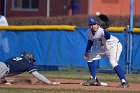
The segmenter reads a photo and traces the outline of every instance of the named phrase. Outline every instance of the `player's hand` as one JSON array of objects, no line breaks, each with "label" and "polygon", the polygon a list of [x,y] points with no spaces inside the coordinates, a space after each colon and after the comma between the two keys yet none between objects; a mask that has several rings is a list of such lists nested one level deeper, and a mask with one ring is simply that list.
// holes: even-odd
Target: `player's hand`
[{"label": "player's hand", "polygon": [[88,59],[89,55],[90,54],[86,52],[84,55],[85,59]]}]

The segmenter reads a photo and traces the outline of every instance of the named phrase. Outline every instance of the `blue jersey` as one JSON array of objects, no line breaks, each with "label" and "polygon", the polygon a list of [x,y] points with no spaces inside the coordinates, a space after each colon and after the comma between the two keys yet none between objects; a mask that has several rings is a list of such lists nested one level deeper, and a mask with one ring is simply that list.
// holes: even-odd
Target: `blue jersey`
[{"label": "blue jersey", "polygon": [[7,76],[12,76],[23,73],[24,72],[28,71],[29,73],[33,73],[31,72],[38,70],[32,65],[34,64],[29,63],[29,61],[23,57],[12,57],[14,58],[9,58],[9,59],[5,61],[5,63],[10,69],[10,70]]}]

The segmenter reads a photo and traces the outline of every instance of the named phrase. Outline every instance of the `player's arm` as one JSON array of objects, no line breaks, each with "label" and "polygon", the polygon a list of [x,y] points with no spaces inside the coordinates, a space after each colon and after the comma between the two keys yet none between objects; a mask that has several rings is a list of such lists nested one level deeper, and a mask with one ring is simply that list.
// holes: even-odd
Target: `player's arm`
[{"label": "player's arm", "polygon": [[106,29],[104,29],[104,35],[105,39],[110,39],[111,35],[110,37],[110,32]]},{"label": "player's arm", "polygon": [[91,49],[91,48],[93,45],[93,41],[89,40],[88,41],[86,49],[86,52],[89,53]]},{"label": "player's arm", "polygon": [[54,83],[50,81],[41,74],[36,71],[31,72],[32,75],[39,80],[47,84],[52,84]]},{"label": "player's arm", "polygon": [[88,41],[85,54],[84,55],[85,59],[87,59],[89,55],[89,53],[91,49],[91,48],[93,45],[93,41],[89,40]]}]

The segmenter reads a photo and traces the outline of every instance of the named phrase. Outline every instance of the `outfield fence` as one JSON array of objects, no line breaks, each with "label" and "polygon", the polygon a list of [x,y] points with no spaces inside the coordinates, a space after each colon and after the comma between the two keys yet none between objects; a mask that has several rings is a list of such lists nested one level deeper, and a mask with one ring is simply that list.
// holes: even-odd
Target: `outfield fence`
[{"label": "outfield fence", "polygon": [[[11,26],[3,27],[5,26],[0,26],[0,60],[3,61],[10,57],[19,55],[22,51],[29,51],[33,52],[37,61],[35,64],[40,70],[51,70],[49,71],[58,70],[63,70],[63,68],[70,67],[76,67],[76,68],[80,67],[87,68],[87,64],[84,58],[84,54],[87,42],[86,32],[88,28],[84,27],[80,27],[65,25],[44,26],[46,25],[42,26]],[[119,38],[119,39],[123,46],[123,50],[119,61],[120,66],[123,68],[126,73],[139,73],[140,67],[139,57],[140,49],[139,44],[140,46],[140,29],[138,28],[133,28],[133,32],[127,32],[126,27],[110,27],[109,30],[111,34]],[[111,73],[112,69],[109,63],[107,58],[105,58],[101,60],[96,62],[97,64],[97,68],[101,71],[105,72],[106,71]],[[129,46],[128,48],[128,41],[131,39],[127,36],[130,34],[132,35],[132,40],[131,38],[132,44],[132,58],[131,62],[127,62]]]}]

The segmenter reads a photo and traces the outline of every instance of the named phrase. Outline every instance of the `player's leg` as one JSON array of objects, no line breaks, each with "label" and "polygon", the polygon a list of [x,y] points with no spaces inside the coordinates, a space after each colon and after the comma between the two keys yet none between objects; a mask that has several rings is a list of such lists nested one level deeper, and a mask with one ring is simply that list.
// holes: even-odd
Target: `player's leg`
[{"label": "player's leg", "polygon": [[110,55],[109,60],[110,58],[110,63],[114,69],[119,78],[121,82],[121,87],[124,88],[128,87],[129,86],[126,80],[124,72],[120,66],[118,65],[118,61],[120,57],[122,50],[122,46],[119,42],[117,45],[117,46],[110,49]]},{"label": "player's leg", "polygon": [[5,63],[1,62],[0,63],[0,80],[4,75],[5,77],[5,74],[9,72],[9,68],[7,67]]},{"label": "player's leg", "polygon": [[92,62],[87,62],[90,74],[91,75],[89,80],[85,81],[83,84],[83,86],[93,86],[98,84],[96,81],[96,64],[93,60]]},{"label": "player's leg", "polygon": [[0,80],[2,84],[7,84],[7,82],[5,78],[5,75],[7,75],[9,71],[9,69],[5,63],[1,62],[0,63]]},{"label": "player's leg", "polygon": [[88,59],[86,59],[87,61],[88,66],[89,70],[91,76],[90,79],[83,83],[84,86],[101,86],[101,84],[96,77],[96,64],[95,60],[100,59],[101,59],[101,53],[102,55],[104,51],[99,49],[97,50],[93,50],[90,54]]},{"label": "player's leg", "polygon": [[91,61],[93,62],[87,62],[88,66],[91,76],[91,78],[96,79],[96,65],[95,61]]}]

